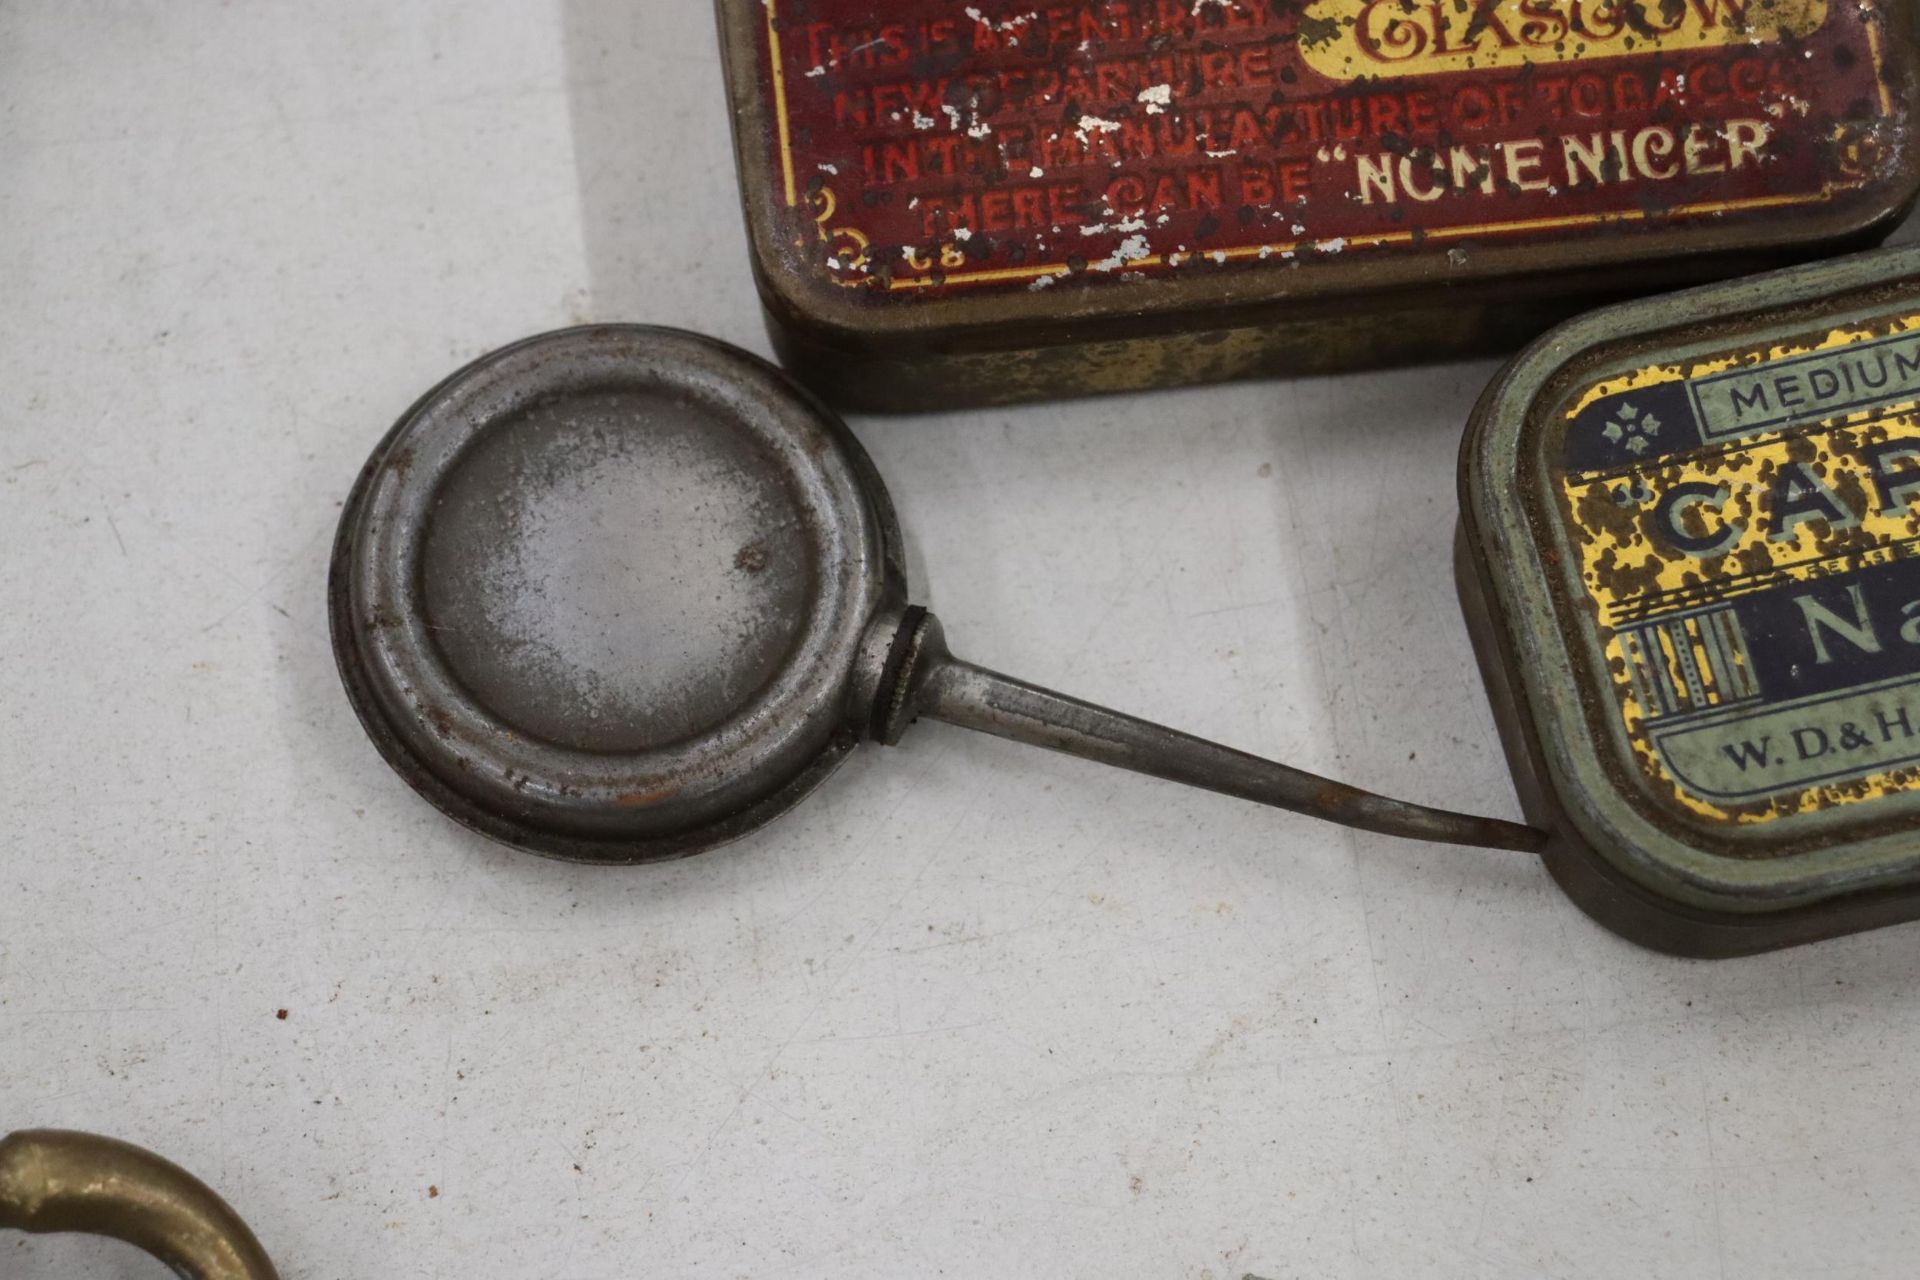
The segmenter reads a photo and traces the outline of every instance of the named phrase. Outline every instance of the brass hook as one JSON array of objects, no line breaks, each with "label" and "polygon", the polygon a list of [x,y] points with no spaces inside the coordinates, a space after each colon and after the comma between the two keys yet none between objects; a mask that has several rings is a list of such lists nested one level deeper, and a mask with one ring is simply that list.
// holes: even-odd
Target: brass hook
[{"label": "brass hook", "polygon": [[27,1130],[0,1137],[0,1228],[36,1233],[76,1232],[122,1239],[168,1264],[188,1280],[278,1280],[276,1270],[250,1229],[215,1192],[183,1169],[147,1150],[110,1138],[69,1131]]}]

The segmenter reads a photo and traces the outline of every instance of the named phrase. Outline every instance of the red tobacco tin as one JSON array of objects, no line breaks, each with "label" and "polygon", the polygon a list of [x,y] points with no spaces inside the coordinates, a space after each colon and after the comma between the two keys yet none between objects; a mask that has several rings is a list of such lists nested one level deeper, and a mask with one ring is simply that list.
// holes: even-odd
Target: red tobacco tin
[{"label": "red tobacco tin", "polygon": [[1898,221],[1915,194],[1913,18],[1906,0],[1115,0],[1043,4],[980,0],[718,0],[754,264],[778,344],[797,373],[834,398],[875,408],[927,407],[1406,360],[1511,345],[1559,315],[1607,296],[1717,275],[1866,242]]}]

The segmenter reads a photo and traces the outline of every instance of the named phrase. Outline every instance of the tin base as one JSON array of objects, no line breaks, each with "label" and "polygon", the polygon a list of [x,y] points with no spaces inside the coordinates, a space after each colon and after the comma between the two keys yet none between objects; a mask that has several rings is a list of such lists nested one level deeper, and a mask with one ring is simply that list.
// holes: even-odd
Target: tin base
[{"label": "tin base", "polygon": [[1586,304],[1612,300],[1610,295],[1568,302],[1467,305],[1460,297],[1392,314],[1328,314],[1312,321],[1268,319],[1231,328],[1007,349],[970,350],[955,346],[903,352],[893,346],[865,349],[824,340],[768,314],[768,328],[782,364],[819,395],[844,409],[861,412],[908,413],[1139,391],[1274,376],[1308,376],[1508,353]]},{"label": "tin base", "polygon": [[[1063,318],[1043,337],[1027,325],[974,334],[936,328],[911,343],[890,332],[852,333],[824,326],[784,305],[761,280],[768,330],[783,366],[799,381],[833,405],[856,412],[912,413],[1207,384],[1261,377],[1322,375],[1510,354],[1557,324],[1594,309],[1644,294],[1770,270],[1806,259],[1805,251],[1765,254],[1700,254],[1653,268],[1564,273],[1550,282],[1443,284],[1398,294],[1388,305],[1370,294],[1320,300],[1284,299],[1274,304],[1215,311],[1217,327],[1195,329],[1192,316],[1155,326],[1122,317]],[[1874,247],[1899,223],[1893,216],[1830,245],[1839,252]]]}]

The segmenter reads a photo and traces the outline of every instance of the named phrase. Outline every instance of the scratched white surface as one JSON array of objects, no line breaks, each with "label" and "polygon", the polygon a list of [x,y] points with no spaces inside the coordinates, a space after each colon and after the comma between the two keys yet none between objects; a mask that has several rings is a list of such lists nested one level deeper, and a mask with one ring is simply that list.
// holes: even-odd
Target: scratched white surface
[{"label": "scratched white surface", "polygon": [[[1644,954],[1587,922],[1526,859],[1378,840],[932,726],[854,761],[798,813],[752,840],[668,869],[580,870],[492,848],[440,819],[376,759],[337,688],[322,619],[323,562],[340,500],[371,444],[413,396],[462,360],[522,334],[592,318],[673,322],[765,350],[742,243],[709,6],[689,0],[0,3],[0,1125],[99,1129],[156,1147],[207,1177],[247,1214],[289,1277],[974,1276],[1850,1276],[1911,1274],[1920,1241],[1920,927],[1716,966]],[[1489,364],[855,424],[893,483],[922,591],[969,657],[1367,784],[1504,815],[1515,809],[1450,586],[1453,445]],[[159,1277],[159,1267],[115,1244],[0,1237],[0,1275]]]}]

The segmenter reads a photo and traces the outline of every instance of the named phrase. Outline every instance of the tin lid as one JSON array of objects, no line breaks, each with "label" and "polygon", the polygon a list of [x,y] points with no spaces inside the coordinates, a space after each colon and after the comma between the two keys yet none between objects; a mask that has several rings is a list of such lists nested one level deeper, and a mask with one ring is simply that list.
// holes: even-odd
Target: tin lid
[{"label": "tin lid", "polygon": [[356,711],[387,760],[440,809],[489,835],[556,856],[599,861],[643,861],[704,848],[757,826],[801,797],[858,741],[847,703],[855,656],[873,615],[901,590],[892,513],[862,451],[837,420],[768,364],[716,342],[668,329],[607,325],[546,334],[486,356],[451,376],[406,413],[372,457],[344,509],[334,553],[329,607],[337,658]]},{"label": "tin lid", "polygon": [[1628,880],[1668,902],[1714,912],[1776,912],[1920,881],[1920,562],[1920,249],[1891,250],[1613,308],[1557,329],[1516,360],[1485,393],[1462,449],[1463,530],[1532,766],[1563,833]]}]

